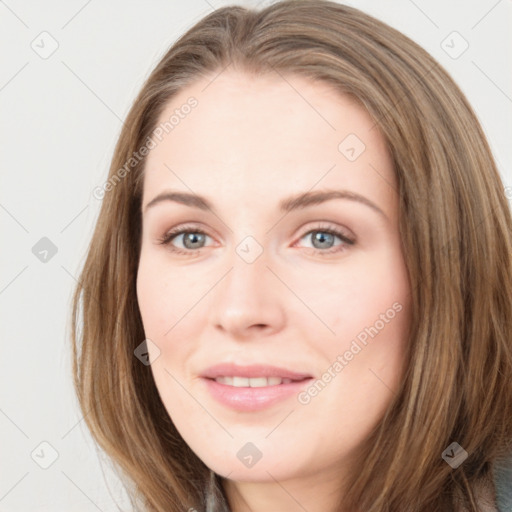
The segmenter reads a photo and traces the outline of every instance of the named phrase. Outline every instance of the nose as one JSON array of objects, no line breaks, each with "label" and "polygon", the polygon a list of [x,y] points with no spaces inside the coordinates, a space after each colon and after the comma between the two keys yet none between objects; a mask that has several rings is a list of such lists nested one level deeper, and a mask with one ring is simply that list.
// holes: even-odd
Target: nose
[{"label": "nose", "polygon": [[269,263],[265,249],[253,262],[249,262],[236,252],[232,256],[229,270],[215,287],[210,296],[209,320],[214,329],[237,339],[248,339],[255,336],[270,335],[282,329],[285,322],[284,300],[286,291],[273,272],[268,267]]}]

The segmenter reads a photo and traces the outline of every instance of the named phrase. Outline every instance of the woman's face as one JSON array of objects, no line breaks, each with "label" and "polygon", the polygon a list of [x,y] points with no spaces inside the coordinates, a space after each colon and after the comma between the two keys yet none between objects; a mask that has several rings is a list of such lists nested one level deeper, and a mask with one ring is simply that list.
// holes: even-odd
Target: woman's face
[{"label": "woman's face", "polygon": [[[366,111],[322,82],[315,83],[301,77],[272,75],[257,78],[226,70],[185,89],[168,104],[159,122],[174,120],[158,130],[147,159],[144,185],[142,247],[137,279],[137,293],[156,387],[173,422],[188,445],[212,470],[235,481],[290,481],[330,472],[336,479],[381,417],[397,389],[402,375],[410,308],[410,290],[398,228],[398,202],[396,178],[385,142]],[[192,108],[183,107],[191,96],[198,100]],[[167,234],[181,228],[185,234]]]}]

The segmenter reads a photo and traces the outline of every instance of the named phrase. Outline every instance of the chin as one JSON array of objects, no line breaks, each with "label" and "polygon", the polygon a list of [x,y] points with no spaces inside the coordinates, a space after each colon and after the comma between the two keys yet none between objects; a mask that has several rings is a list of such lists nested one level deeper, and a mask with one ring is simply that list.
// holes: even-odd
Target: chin
[{"label": "chin", "polygon": [[282,481],[294,477],[289,471],[289,468],[284,470],[279,468],[275,465],[261,466],[257,465],[251,468],[234,468],[223,464],[215,467],[209,466],[214,472],[230,480],[238,482],[251,482],[258,483],[275,482],[275,480]]}]

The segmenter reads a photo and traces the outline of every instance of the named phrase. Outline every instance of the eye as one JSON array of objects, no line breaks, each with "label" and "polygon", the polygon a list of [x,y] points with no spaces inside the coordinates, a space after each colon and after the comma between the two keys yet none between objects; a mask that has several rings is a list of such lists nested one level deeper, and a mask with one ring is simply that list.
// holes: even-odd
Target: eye
[{"label": "eye", "polygon": [[[169,250],[174,253],[189,256],[199,253],[201,249],[206,247],[205,243],[207,238],[211,238],[207,233],[197,226],[191,225],[185,225],[173,229],[167,232],[163,237],[158,240],[160,244],[168,246]],[[299,240],[310,239],[313,246],[309,248],[315,254],[326,255],[346,251],[347,247],[355,244],[355,240],[347,234],[336,228],[328,226],[321,225],[303,235]],[[175,240],[181,240],[182,247],[177,247],[174,243]],[[340,240],[339,244],[334,243],[336,239]]]},{"label": "eye", "polygon": [[[341,252],[347,250],[347,246],[355,245],[355,240],[350,237],[346,234],[338,229],[327,226],[317,226],[316,228],[307,232],[300,240],[307,239],[311,240],[313,253],[323,255]],[[336,244],[335,243],[336,238],[340,240],[340,243]]]},{"label": "eye", "polygon": [[[163,237],[159,239],[159,243],[163,245],[167,245],[172,252],[179,254],[183,254],[188,256],[198,252],[203,248],[206,238],[210,238],[204,231],[196,226],[189,226],[185,225],[168,231]],[[177,247],[172,243],[175,239],[178,240],[181,238],[182,247]]]}]

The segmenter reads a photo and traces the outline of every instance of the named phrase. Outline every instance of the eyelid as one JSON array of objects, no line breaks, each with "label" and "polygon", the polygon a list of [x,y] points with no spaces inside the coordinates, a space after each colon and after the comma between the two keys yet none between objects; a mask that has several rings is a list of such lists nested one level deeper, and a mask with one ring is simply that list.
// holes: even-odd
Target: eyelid
[{"label": "eyelid", "polygon": [[357,238],[353,235],[351,231],[344,227],[333,223],[328,221],[315,221],[307,224],[313,225],[309,227],[302,227],[301,229],[302,235],[298,239],[302,239],[306,235],[314,231],[323,231],[330,232],[350,243],[355,243]]}]

